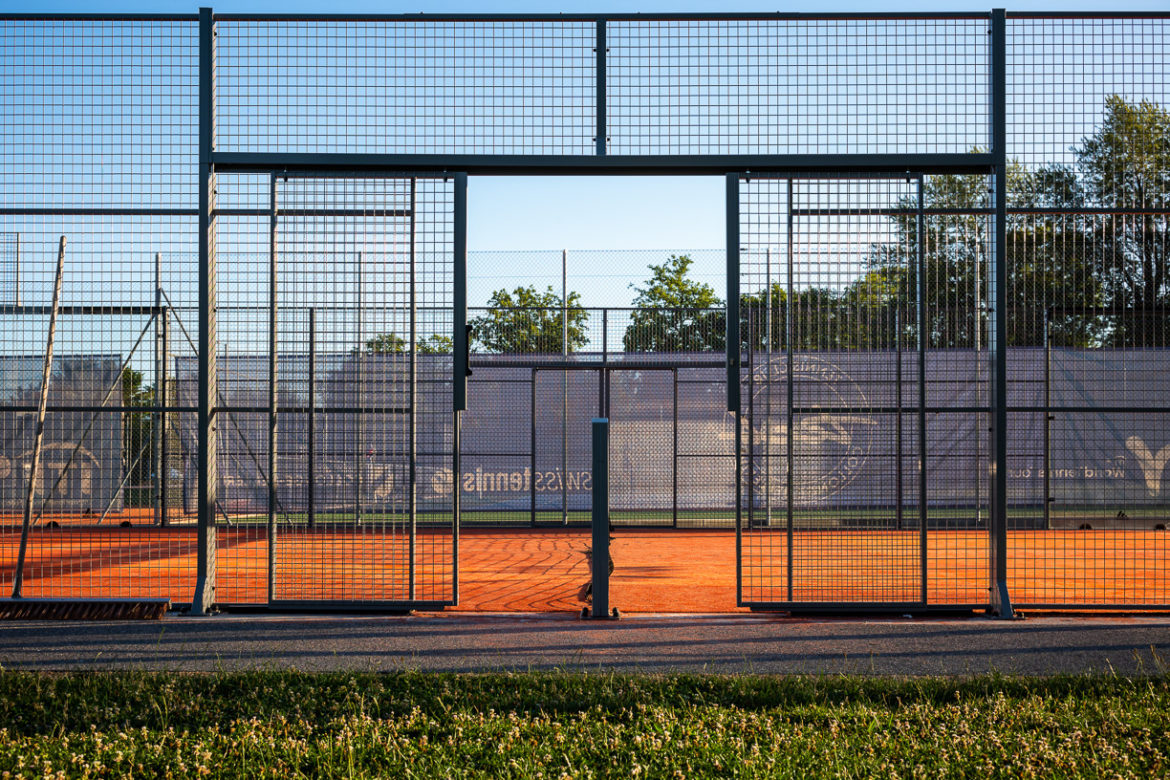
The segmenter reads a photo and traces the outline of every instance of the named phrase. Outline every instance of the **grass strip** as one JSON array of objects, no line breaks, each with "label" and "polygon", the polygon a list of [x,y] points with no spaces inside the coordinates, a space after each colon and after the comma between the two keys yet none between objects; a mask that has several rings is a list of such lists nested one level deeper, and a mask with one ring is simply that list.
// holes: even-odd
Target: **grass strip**
[{"label": "grass strip", "polygon": [[475,674],[242,672],[207,675],[124,672],[50,674],[0,671],[0,777],[623,777],[1013,777],[1068,776],[1153,777],[1170,773],[1170,677],[1098,677],[926,679],[534,673]]}]

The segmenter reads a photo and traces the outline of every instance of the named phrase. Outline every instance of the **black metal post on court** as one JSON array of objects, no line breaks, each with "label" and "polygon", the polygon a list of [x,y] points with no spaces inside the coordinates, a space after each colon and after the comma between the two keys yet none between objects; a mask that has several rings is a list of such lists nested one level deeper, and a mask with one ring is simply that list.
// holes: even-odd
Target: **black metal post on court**
[{"label": "black metal post on court", "polygon": [[1051,344],[1049,311],[1046,306],[1043,315],[1043,342],[1044,358],[1043,381],[1043,419],[1042,462],[1043,475],[1042,480],[1042,506],[1043,528],[1051,531],[1051,508],[1052,500],[1050,476],[1051,472],[1051,423],[1053,419],[1051,412]]},{"label": "black metal post on court", "polygon": [[671,368],[672,380],[672,413],[673,417],[672,424],[672,527],[677,528],[679,517],[678,499],[679,487],[678,473],[679,459],[679,422],[678,405],[679,389],[678,366]]},{"label": "black metal post on court", "polygon": [[537,524],[536,479],[536,469],[537,465],[536,456],[537,449],[536,436],[536,368],[532,367],[529,372],[530,376],[529,430],[529,439],[530,451],[529,455],[530,465],[529,493],[530,515],[530,525],[535,528]]},{"label": "black metal post on court", "polygon": [[316,478],[315,469],[316,389],[316,334],[317,326],[316,319],[317,309],[311,306],[308,313],[308,400],[307,450],[308,454],[307,465],[307,526],[312,529],[315,525],[316,504],[315,487]]},{"label": "black metal post on court", "polygon": [[[611,615],[609,605],[610,543],[609,490],[609,418],[593,418],[592,423],[592,523],[591,571],[592,583],[592,608],[590,616],[595,619],[609,619]],[[615,608],[613,616],[617,617]]]},{"label": "black metal post on court", "polygon": [[162,324],[163,298],[161,275],[161,253],[156,251],[154,272],[155,276],[154,325],[155,348],[153,400],[156,410],[151,416],[151,463],[153,491],[153,505],[154,523],[160,526],[164,524],[163,515],[163,466],[161,445],[164,416],[161,410],[165,403],[163,375],[165,371],[166,360],[163,350],[163,332],[166,327]]}]

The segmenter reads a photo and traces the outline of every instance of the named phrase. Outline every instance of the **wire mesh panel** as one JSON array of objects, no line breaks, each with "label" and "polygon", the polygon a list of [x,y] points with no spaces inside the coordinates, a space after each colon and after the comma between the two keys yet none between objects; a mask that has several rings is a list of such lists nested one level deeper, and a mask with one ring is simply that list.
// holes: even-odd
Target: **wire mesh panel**
[{"label": "wire mesh panel", "polygon": [[1008,153],[1014,164],[1008,173],[1008,273],[1009,418],[1019,435],[1011,441],[1009,476],[1014,488],[1008,536],[1008,577],[1014,600],[1022,606],[1156,606],[1170,603],[1170,507],[1164,466],[1170,454],[1170,411],[1165,388],[1170,369],[1170,167],[1170,20],[1164,15],[1080,18],[1021,15],[1009,19]]},{"label": "wire mesh panel", "polygon": [[609,462],[610,518],[614,524],[646,526],[672,526],[677,524],[677,442],[678,424],[676,411],[675,370],[615,370],[608,372],[608,388],[610,429]]},{"label": "wire mesh panel", "polygon": [[723,154],[746,153],[799,154],[910,152],[966,152],[986,142],[986,125],[972,118],[988,116],[987,15],[938,19],[783,19],[616,20],[608,23],[607,98],[609,149],[611,154]]},{"label": "wire mesh panel", "polygon": [[925,481],[929,476],[924,374],[923,289],[920,283],[922,221],[919,178],[842,177],[755,179],[742,182],[740,200],[742,322],[739,336],[744,359],[740,463],[743,469],[740,567],[743,603],[904,604],[927,602],[928,530],[956,510],[931,504]]},{"label": "wire mesh panel", "polygon": [[593,370],[560,370],[544,369],[535,372],[534,382],[538,402],[534,410],[534,464],[532,488],[535,505],[535,520],[539,523],[589,523],[592,502],[590,422],[597,414],[601,372]]},{"label": "wire mesh panel", "polygon": [[223,151],[533,154],[590,154],[595,134],[595,24],[581,21],[234,21],[226,18],[217,24],[217,148]]},{"label": "wire mesh panel", "polygon": [[40,459],[32,500],[21,595],[35,597],[164,597],[179,603],[191,601],[195,570],[194,525],[174,495],[183,488],[179,463],[191,449],[176,436],[181,403],[174,392],[174,358],[193,354],[176,327],[193,324],[196,281],[195,159],[197,59],[196,26],[191,19],[68,21],[0,19],[0,102],[4,129],[0,136],[0,527],[0,588],[11,594],[28,489],[57,258],[62,236],[66,240],[63,281]]},{"label": "wire mesh panel", "polygon": [[676,446],[676,506],[677,526],[687,528],[734,528],[736,484],[734,436],[735,420],[726,410],[726,371],[721,367],[689,367],[684,364],[676,368],[677,377],[675,406],[677,411]]},{"label": "wire mesh panel", "polygon": [[275,375],[276,414],[261,429],[274,425],[275,459],[261,464],[262,473],[274,472],[274,484],[264,479],[263,513],[249,521],[268,525],[270,536],[270,598],[278,602],[453,603],[455,596],[454,437],[451,401],[452,187],[449,181],[434,178],[313,176],[283,176],[275,181],[274,301],[267,307],[270,344],[268,377]]}]

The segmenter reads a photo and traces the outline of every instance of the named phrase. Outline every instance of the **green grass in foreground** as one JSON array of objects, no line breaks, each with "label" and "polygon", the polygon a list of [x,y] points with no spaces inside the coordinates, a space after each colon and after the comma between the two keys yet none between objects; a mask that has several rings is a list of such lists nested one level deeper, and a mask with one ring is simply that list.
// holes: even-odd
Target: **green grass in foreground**
[{"label": "green grass in foreground", "polygon": [[440,777],[482,775],[509,777],[892,777],[1165,776],[1170,769],[1170,679],[1113,677],[928,679],[924,680],[562,674],[489,674],[485,675],[240,673],[208,675],[123,673],[47,674],[0,672],[0,776],[269,777]]}]

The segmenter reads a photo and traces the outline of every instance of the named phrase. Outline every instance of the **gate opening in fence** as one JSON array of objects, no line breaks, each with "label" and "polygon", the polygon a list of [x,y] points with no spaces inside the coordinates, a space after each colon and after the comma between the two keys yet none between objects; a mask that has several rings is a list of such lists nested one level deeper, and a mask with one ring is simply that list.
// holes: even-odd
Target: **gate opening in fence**
[{"label": "gate opening in fence", "polygon": [[[1166,57],[1170,14],[1042,13],[257,16],[200,12],[187,15],[0,15],[5,131],[0,158],[0,584],[13,588],[21,548],[20,596],[166,598],[201,615],[221,607],[579,610],[585,582],[592,489],[590,419],[608,418],[613,573],[608,599],[625,610],[987,610],[1006,618],[1019,608],[1170,609],[1170,513],[1165,470],[1170,454],[1170,82]],[[714,175],[726,182],[725,294],[717,307],[559,305],[468,307],[468,177],[569,175]],[[56,329],[41,444],[34,448],[49,320]],[[59,237],[69,241],[60,306],[51,303]],[[19,541],[29,487],[34,495],[26,546]]]}]

